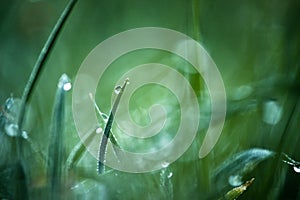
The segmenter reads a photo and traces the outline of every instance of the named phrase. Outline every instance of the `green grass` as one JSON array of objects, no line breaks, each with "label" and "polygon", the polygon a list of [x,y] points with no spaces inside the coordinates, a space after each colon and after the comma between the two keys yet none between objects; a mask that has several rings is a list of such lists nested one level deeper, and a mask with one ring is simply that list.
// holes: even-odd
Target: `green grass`
[{"label": "green grass", "polygon": [[[47,199],[52,187],[49,183],[47,159],[52,156],[46,156],[51,138],[50,127],[54,125],[56,120],[63,122],[64,130],[63,144],[65,153],[60,170],[64,179],[59,188],[59,196],[64,199],[204,199],[224,197],[233,187],[225,181],[219,184],[226,186],[227,190],[219,191],[213,180],[213,173],[238,153],[254,148],[261,148],[280,153],[284,152],[296,161],[300,160],[298,151],[299,143],[299,58],[300,53],[299,40],[300,30],[298,24],[300,3],[293,1],[229,1],[130,1],[104,2],[79,0],[57,40],[36,82],[27,105],[23,128],[28,134],[32,142],[21,138],[21,142],[7,135],[2,118],[0,137],[1,144],[0,189],[1,198],[22,199]],[[72,91],[65,96],[64,118],[58,119],[52,116],[58,79],[63,73],[67,73],[73,83],[80,65],[89,52],[102,41],[119,32],[133,28],[147,26],[155,26],[169,28],[182,32],[199,41],[211,55],[222,75],[228,97],[227,114],[223,132],[217,144],[211,153],[203,159],[199,159],[198,155],[208,123],[210,104],[207,89],[201,76],[185,61],[167,52],[150,49],[132,52],[116,60],[99,83],[95,99],[102,112],[109,114],[115,82],[128,70],[138,64],[146,63],[150,61],[170,65],[189,80],[197,95],[200,108],[203,113],[197,135],[192,145],[176,162],[172,163],[166,168],[154,172],[135,174],[127,173],[107,168],[105,174],[97,175],[97,160],[82,147],[71,169],[66,169],[66,161],[75,146],[80,142],[72,115]],[[29,1],[19,1],[15,2],[1,1],[0,6],[0,99],[3,105],[12,92],[14,98],[21,98],[33,66],[51,30],[67,2],[57,0],[52,2],[42,1],[33,3]],[[240,195],[238,199],[299,199],[299,176],[290,165],[276,158],[264,160],[245,176],[245,181],[255,178],[250,187]],[[150,106],[157,102],[162,103],[171,115],[161,133],[172,137],[177,128],[180,115],[177,99],[165,87],[146,85],[135,92],[129,106],[133,120],[143,125],[149,123],[147,112]],[[150,151],[153,147],[158,148],[165,143],[158,143],[164,138],[162,134],[148,141],[138,141],[131,139],[114,126],[113,131],[124,149],[136,151]],[[269,124],[263,121],[265,102],[273,98],[281,107],[283,111],[280,121],[275,124]],[[22,143],[22,158],[20,162],[17,151],[18,142]],[[240,94],[239,88],[251,88],[249,95]],[[247,162],[246,159],[239,163],[241,170]],[[1,117],[7,117],[2,108]],[[235,99],[240,95],[242,99]],[[185,70],[182,66],[190,68]]]}]

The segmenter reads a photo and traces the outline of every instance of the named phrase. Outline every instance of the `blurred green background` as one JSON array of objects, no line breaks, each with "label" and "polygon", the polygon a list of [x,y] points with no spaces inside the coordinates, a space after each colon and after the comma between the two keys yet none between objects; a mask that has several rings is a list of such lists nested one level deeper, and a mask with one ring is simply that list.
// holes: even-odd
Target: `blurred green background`
[{"label": "blurred green background", "polygon": [[[203,125],[190,149],[177,161],[173,163],[164,171],[142,174],[130,174],[114,171],[99,177],[95,174],[96,161],[87,154],[70,179],[66,191],[72,193],[78,198],[94,199],[100,195],[102,199],[205,199],[212,194],[221,197],[225,192],[216,191],[211,173],[227,159],[236,153],[255,147],[265,148],[277,152],[285,152],[296,160],[300,160],[299,148],[300,108],[299,102],[300,28],[300,1],[295,0],[287,1],[247,0],[249,1],[193,0],[178,1],[164,0],[143,1],[137,0],[113,1],[79,0],[62,31],[39,79],[30,102],[29,114],[25,128],[32,139],[38,143],[43,152],[47,150],[52,109],[58,80],[62,73],[67,73],[73,82],[80,65],[91,50],[102,41],[120,32],[139,27],[162,27],[179,31],[198,41],[204,46],[215,62],[223,78],[227,94],[227,114],[222,136],[213,150],[206,158],[200,160],[197,156],[207,124]],[[9,96],[20,97],[39,53],[67,1],[54,0],[50,1],[17,0],[13,1],[1,0],[0,8],[0,102],[4,103]],[[300,176],[289,166],[281,162],[266,161],[254,171],[255,182],[239,199],[300,199]],[[29,163],[31,171],[30,178],[31,195],[35,198],[42,193],[45,182],[45,166],[34,158],[38,155],[32,154],[34,162]],[[66,103],[66,146],[68,154],[79,140],[73,121],[71,107],[71,94],[68,93]],[[201,76],[189,71],[183,74],[189,78],[198,95],[200,103],[204,101],[200,94],[205,90]],[[110,106],[111,91],[106,94],[108,99],[97,100],[104,112],[108,113]],[[281,111],[279,120],[272,120],[277,108]],[[106,81],[107,87],[113,87],[116,77],[111,77],[111,81]],[[156,52],[154,60],[160,61],[163,55]],[[138,53],[128,58],[139,61],[140,57]]]}]

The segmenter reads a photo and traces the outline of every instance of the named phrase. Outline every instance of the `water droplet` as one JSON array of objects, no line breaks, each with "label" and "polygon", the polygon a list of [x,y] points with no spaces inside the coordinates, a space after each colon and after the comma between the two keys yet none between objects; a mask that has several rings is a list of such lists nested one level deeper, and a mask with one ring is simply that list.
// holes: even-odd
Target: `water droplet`
[{"label": "water droplet", "polygon": [[166,162],[164,162],[161,164],[163,168],[164,168],[168,167],[170,163]]},{"label": "water droplet", "polygon": [[103,132],[103,129],[101,127],[97,127],[99,128],[96,128],[96,133],[99,134]]},{"label": "water droplet", "polygon": [[3,107],[4,112],[4,116],[11,122],[13,123],[17,123],[18,115],[20,110],[21,104],[21,99],[18,99],[10,97],[10,98],[7,99]]},{"label": "water droplet", "polygon": [[170,172],[167,177],[170,178],[174,175],[172,174],[174,173]]},{"label": "water droplet", "polygon": [[22,136],[24,139],[28,139],[28,135],[26,131],[22,131]]},{"label": "water droplet", "polygon": [[233,175],[229,177],[228,181],[231,186],[236,187],[242,185],[243,181],[242,183],[242,177],[239,175]]},{"label": "water droplet", "polygon": [[70,90],[72,86],[69,78],[66,74],[63,74],[60,78],[59,80],[58,87],[63,89],[64,91],[68,91]]},{"label": "water droplet", "polygon": [[268,124],[273,125],[277,124],[280,120],[282,115],[282,108],[280,104],[276,101],[274,100],[270,100],[264,103],[263,112],[263,121],[267,123]]},{"label": "water droplet", "polygon": [[118,94],[119,94],[122,88],[121,86],[116,86],[115,89],[115,93]]},{"label": "water droplet", "polygon": [[294,167],[293,168],[296,173],[300,173],[300,165],[294,165]]},{"label": "water droplet", "polygon": [[18,125],[11,123],[7,124],[5,124],[5,131],[7,135],[11,137],[15,137],[18,136],[18,132],[19,130]]},{"label": "water droplet", "polygon": [[14,104],[14,99],[11,97],[7,99],[5,103],[4,108],[5,111],[9,111]]},{"label": "water droplet", "polygon": [[69,82],[68,82],[63,85],[63,89],[66,91],[68,91],[72,88],[72,84]]}]

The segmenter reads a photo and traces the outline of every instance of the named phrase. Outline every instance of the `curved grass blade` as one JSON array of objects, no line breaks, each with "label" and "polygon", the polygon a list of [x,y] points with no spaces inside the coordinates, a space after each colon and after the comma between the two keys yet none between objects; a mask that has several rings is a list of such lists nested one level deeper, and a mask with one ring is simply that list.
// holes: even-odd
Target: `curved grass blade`
[{"label": "curved grass blade", "polygon": [[49,199],[58,199],[60,195],[60,191],[63,184],[63,172],[64,164],[63,166],[64,154],[64,147],[63,136],[65,120],[65,92],[70,89],[70,81],[67,75],[63,74],[59,80],[58,86],[56,94],[52,118],[52,124],[50,134],[50,142],[48,150],[48,171],[47,169],[48,176],[48,183],[50,188]]},{"label": "curved grass blade", "polygon": [[[22,96],[22,102],[19,113],[18,122],[19,134],[21,137],[25,113],[26,113],[26,106],[32,94],[32,92],[34,88],[44,66],[45,62],[53,47],[58,36],[61,31],[63,26],[74,7],[77,1],[78,0],[70,0],[56,23],[49,36],[44,46],[41,51],[28,80],[24,89]],[[21,157],[22,149],[22,143],[19,138],[16,138],[16,145],[18,157]]]},{"label": "curved grass blade", "polygon": [[[97,111],[101,121],[100,124],[101,127],[102,123],[105,124],[107,124],[108,120],[108,116],[104,113],[101,112],[93,97],[91,93],[90,92],[90,97],[93,102],[94,105]],[[117,141],[116,137],[114,135],[111,131],[110,129],[109,137],[110,141],[115,145],[120,148],[120,146]],[[120,88],[120,86],[117,86],[117,88]]]},{"label": "curved grass blade", "polygon": [[110,138],[111,129],[114,118],[114,116],[118,107],[121,97],[124,91],[126,86],[129,82],[129,81],[127,78],[122,86],[117,86],[116,91],[117,89],[117,96],[115,101],[114,101],[112,109],[111,109],[107,124],[106,124],[102,138],[99,149],[98,160],[98,164],[97,168],[98,174],[102,174],[103,173],[105,168],[104,166],[106,150],[107,146],[108,138]]},{"label": "curved grass blade", "polygon": [[22,103],[19,116],[18,123],[20,130],[22,129],[24,118],[26,110],[26,106],[32,94],[32,92],[34,88],[43,68],[46,60],[52,49],[58,36],[62,29],[62,28],[71,12],[75,5],[77,1],[78,0],[70,0],[56,23],[49,36],[44,46],[41,51],[37,60],[34,66],[23,92],[22,99]]},{"label": "curved grass blade", "polygon": [[217,187],[219,191],[223,191],[228,185],[235,187],[242,185],[244,177],[247,175],[255,169],[259,163],[271,157],[275,156],[276,153],[272,151],[264,149],[254,148],[234,155],[229,159],[222,164],[215,172],[214,175],[214,179]]},{"label": "curved grass blade", "polygon": [[[20,198],[17,197],[13,199],[28,199],[28,190],[26,180],[27,180],[26,175],[23,158],[23,152],[22,139],[29,139],[23,134],[27,134],[22,129],[26,112],[26,107],[29,100],[32,94],[32,92],[40,75],[45,62],[50,52],[53,47],[56,40],[67,18],[71,12],[77,0],[70,0],[69,4],[66,7],[51,32],[33,68],[28,81],[27,82],[23,92],[20,106],[18,108],[16,115],[14,119],[9,119],[10,121],[13,120],[16,122],[8,124],[6,121],[7,117],[1,112],[0,118],[1,132],[3,131],[3,127],[10,126],[5,131],[9,133],[9,134],[13,133],[13,135],[5,135],[5,133],[1,133],[1,137],[9,137],[8,140],[1,140],[2,143],[7,142],[12,143],[3,145],[9,146],[13,146],[13,152],[16,152],[16,156],[12,155],[12,152],[9,152],[10,156],[14,158],[20,167],[18,169],[22,171],[23,177],[25,181],[19,181],[17,176],[15,180],[10,182],[14,185],[13,188],[18,188],[17,194],[21,194],[23,196]],[[11,168],[10,163],[6,163],[6,167]],[[8,105],[6,101],[6,105],[3,107],[8,109]],[[28,140],[31,145],[33,144],[30,139]],[[9,98],[8,101],[13,100],[13,98]],[[38,147],[33,146],[34,150]]]},{"label": "curved grass blade", "polygon": [[[91,100],[93,103],[99,116],[100,121],[98,126],[87,133],[83,139],[82,137],[83,142],[78,142],[72,150],[67,159],[67,170],[69,171],[73,169],[76,164],[82,156],[85,151],[85,145],[83,144],[90,144],[95,136],[96,136],[95,132],[99,134],[100,133],[102,132],[102,125],[103,127],[106,123],[107,125],[108,117],[108,116],[100,110],[93,97],[92,93],[89,94]],[[111,131],[110,130],[109,138],[111,142],[115,145],[120,148],[120,147],[116,139]],[[100,131],[97,130],[100,128]]]}]

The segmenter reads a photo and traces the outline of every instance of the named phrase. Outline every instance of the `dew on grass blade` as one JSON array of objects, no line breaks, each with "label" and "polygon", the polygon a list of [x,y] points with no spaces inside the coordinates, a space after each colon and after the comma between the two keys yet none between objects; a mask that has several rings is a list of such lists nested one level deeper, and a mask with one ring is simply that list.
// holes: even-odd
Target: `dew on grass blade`
[{"label": "dew on grass blade", "polygon": [[296,166],[296,164],[293,168],[296,173],[300,173],[300,165]]},{"label": "dew on grass blade", "polygon": [[235,186],[233,187],[239,186],[243,183],[242,180],[243,177],[239,175],[231,175],[230,177],[229,175],[228,182],[231,186]]},{"label": "dew on grass blade", "polygon": [[64,87],[66,84],[70,84],[70,80],[66,74],[63,74],[59,80],[55,98],[53,110],[51,127],[50,134],[50,141],[48,149],[48,168],[47,172],[48,177],[47,179],[49,186],[49,199],[57,199],[60,197],[59,195],[64,184],[64,173],[63,175],[65,152],[65,147],[63,139],[64,128],[65,122],[65,95],[66,91]]},{"label": "dew on grass blade", "polygon": [[[19,131],[19,127],[17,123],[18,119],[19,111],[21,104],[21,99],[11,97],[6,100],[5,104],[1,107],[0,118],[0,150],[1,158],[0,165],[5,165],[9,163],[11,162],[9,161],[15,161],[19,158],[17,158],[16,145],[18,144],[15,144],[17,138],[21,137],[21,140],[24,140],[31,141],[26,131]],[[21,135],[19,136],[19,132],[21,132]]]},{"label": "dew on grass blade", "polygon": [[252,172],[257,166],[258,164],[267,159],[270,158],[275,155],[275,152],[269,150],[257,148],[253,148],[236,154],[232,156],[224,162],[221,166],[217,168],[213,175],[216,185],[218,191],[223,191],[226,187],[231,186],[236,187],[242,184],[244,181],[245,176]]},{"label": "dew on grass blade", "polygon": [[100,134],[103,133],[105,124],[107,123],[108,118],[106,114],[102,112],[96,102],[92,93],[89,93],[89,97],[93,104],[98,114],[99,118],[99,124],[96,125],[96,127],[92,127],[85,135],[82,139],[82,141],[78,142],[72,150],[67,159],[67,170],[69,171],[73,169],[76,164],[77,164],[84,153],[85,152],[85,148],[84,144],[85,144],[89,145],[92,141],[96,134]]},{"label": "dew on grass blade", "polygon": [[116,111],[118,107],[121,97],[124,91],[126,86],[129,82],[129,78],[124,81],[124,83],[117,95],[112,107],[108,120],[105,127],[104,131],[99,148],[98,158],[97,167],[98,174],[100,174],[104,173],[105,167],[104,168],[105,156],[106,152],[107,144],[109,138],[114,140],[113,143],[117,141],[115,140],[114,136],[111,133],[111,129]]},{"label": "dew on grass blade", "polygon": [[114,91],[115,91],[116,94],[119,94],[122,88],[121,86],[116,86]]},{"label": "dew on grass blade", "polygon": [[300,173],[300,162],[298,161],[296,161],[290,157],[286,154],[284,153],[282,153],[282,155],[284,158],[282,160],[283,162],[293,167],[293,169],[296,173]]},{"label": "dew on grass blade", "polygon": [[99,134],[103,132],[103,129],[101,127],[97,127],[99,128],[96,128],[96,133]]},{"label": "dew on grass blade", "polygon": [[69,91],[70,90],[72,86],[70,82],[68,82],[63,85],[63,89],[66,91]]},{"label": "dew on grass blade", "polygon": [[[27,184],[28,186],[27,173],[27,167],[26,163],[23,163],[21,157],[18,157],[17,146],[20,144],[15,141],[20,138],[20,142],[24,142],[24,146],[22,154],[24,156],[28,156],[28,153],[36,152],[38,156],[38,159],[44,162],[45,160],[45,156],[41,150],[35,142],[31,140],[29,136],[26,131],[20,130],[18,124],[17,124],[19,112],[21,104],[21,99],[11,97],[6,100],[5,104],[1,107],[0,118],[0,158],[1,156],[0,165],[1,171],[4,171],[6,173],[0,175],[0,199],[27,199],[28,192]],[[1,175],[6,175],[9,177],[9,181],[5,181]],[[2,195],[7,193],[12,195],[8,197],[2,196]],[[20,198],[17,196],[23,194]],[[6,185],[3,188],[1,185]],[[12,191],[14,187],[15,191]]]},{"label": "dew on grass blade", "polygon": [[[24,117],[26,110],[26,106],[32,94],[33,90],[45,64],[46,60],[48,57],[56,41],[58,36],[62,29],[67,19],[74,7],[77,1],[78,0],[70,0],[61,14],[59,18],[53,28],[45,44],[44,45],[34,66],[23,92],[22,99],[22,104],[20,110],[20,114],[18,120],[18,126],[22,129]],[[65,87],[67,90],[70,85]]]},{"label": "dew on grass blade", "polygon": [[161,164],[163,168],[164,168],[168,167],[170,163],[166,162],[164,162]]},{"label": "dew on grass blade", "polygon": [[244,193],[253,182],[254,180],[254,178],[253,178],[248,181],[247,181],[243,184],[239,186],[232,189],[226,193],[224,197],[219,198],[218,200],[235,200]]},{"label": "dew on grass blade", "polygon": [[[19,130],[17,122],[21,100],[11,97],[6,100],[4,105],[2,106],[0,114],[0,153],[1,157],[0,162],[0,199],[21,199],[21,193],[23,195],[22,199],[28,199],[28,187],[27,189],[28,182],[24,166],[21,161],[17,159],[16,144],[16,140],[19,136]],[[22,139],[28,139],[28,134],[24,131],[22,131]]]},{"label": "dew on grass blade", "polygon": [[[4,105],[3,107],[2,105],[2,110],[0,116],[0,120],[1,128],[0,126],[1,131],[11,137],[15,137],[18,136],[19,132],[19,128],[17,122],[19,114],[21,103],[21,99],[11,97],[7,99]],[[28,137],[26,132],[24,131],[22,131],[21,137],[26,138]]]},{"label": "dew on grass blade", "polygon": [[89,96],[94,105],[94,107],[95,107],[98,114],[100,118],[101,122],[101,123],[105,123],[106,125],[108,118],[108,117],[105,113],[101,112],[101,111],[96,102],[94,98],[92,93],[89,93]]},{"label": "dew on grass blade", "polygon": [[173,173],[170,168],[168,164],[167,166],[163,167],[160,171],[160,184],[162,192],[165,195],[163,199],[167,199],[172,200],[173,198],[173,186],[172,179]]},{"label": "dew on grass blade", "polygon": [[65,91],[69,91],[71,88],[71,83],[69,77],[65,74],[64,74],[60,77],[58,85],[58,89],[61,89]]},{"label": "dew on grass blade", "polygon": [[[60,32],[67,18],[71,12],[77,0],[70,0],[51,32],[38,57],[32,70],[23,92],[21,101],[13,98],[9,98],[3,110],[4,112],[0,114],[0,139],[1,145],[0,149],[1,157],[0,168],[9,169],[14,168],[15,170],[10,178],[10,182],[5,183],[7,187],[13,191],[1,191],[0,193],[7,192],[14,195],[7,198],[1,197],[1,199],[29,199],[28,184],[28,170],[26,161],[24,157],[23,139],[26,139],[35,151],[38,149],[33,143],[23,129],[28,103],[35,87],[42,70],[45,66],[45,62]],[[10,161],[12,158],[14,162],[6,162],[7,160],[1,155],[5,155]],[[2,180],[0,180],[0,185],[2,185]]]}]

